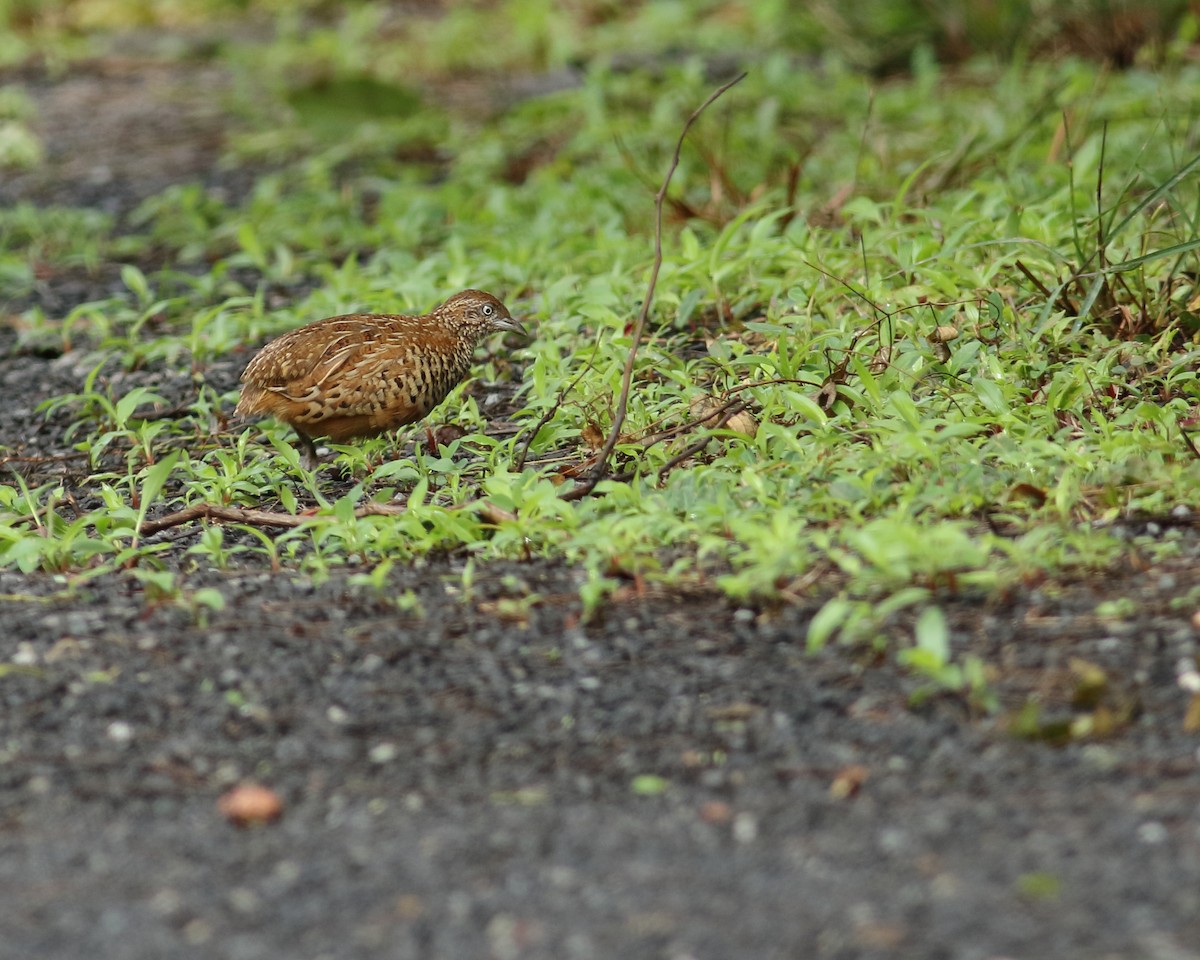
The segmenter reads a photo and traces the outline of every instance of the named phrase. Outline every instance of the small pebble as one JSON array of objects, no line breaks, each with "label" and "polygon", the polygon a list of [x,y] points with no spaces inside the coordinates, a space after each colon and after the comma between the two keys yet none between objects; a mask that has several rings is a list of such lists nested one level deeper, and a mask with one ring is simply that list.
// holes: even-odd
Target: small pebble
[{"label": "small pebble", "polygon": [[1081,757],[1085,765],[1098,772],[1108,772],[1116,768],[1120,762],[1120,758],[1116,751],[1107,746],[1100,744],[1086,744],[1081,751]]},{"label": "small pebble", "polygon": [[881,830],[878,835],[877,840],[878,846],[884,853],[894,855],[904,851],[908,846],[908,836],[902,829],[888,827]]},{"label": "small pebble", "polygon": [[254,913],[261,905],[261,899],[257,893],[250,888],[238,886],[231,889],[228,895],[230,905],[237,913],[244,914]]},{"label": "small pebble", "polygon": [[161,916],[170,916],[175,914],[181,909],[183,901],[178,891],[169,887],[158,890],[150,899],[149,904],[152,911]]},{"label": "small pebble", "polygon": [[27,782],[26,786],[28,791],[35,795],[44,795],[50,792],[52,785],[50,780],[46,777],[39,774],[31,777]]},{"label": "small pebble", "polygon": [[1150,821],[1140,825],[1137,830],[1138,837],[1142,842],[1153,845],[1161,844],[1169,838],[1169,833],[1167,829],[1161,822],[1155,821]]},{"label": "small pebble", "polygon": [[413,813],[419,812],[424,809],[425,800],[419,793],[411,792],[404,797],[404,807],[408,812]]},{"label": "small pebble", "polygon": [[735,816],[732,827],[733,838],[739,843],[746,844],[753,842],[758,837],[758,822],[755,816],[749,813],[740,813]]},{"label": "small pebble", "polygon": [[350,717],[346,710],[336,705],[331,705],[326,712],[326,717],[330,723],[337,725],[343,725],[349,721]]},{"label": "small pebble", "polygon": [[359,666],[359,670],[364,673],[373,673],[384,667],[384,661],[378,654],[368,654],[361,662]]},{"label": "small pebble", "polygon": [[212,926],[205,921],[197,918],[188,922],[183,929],[183,937],[190,946],[198,946],[208,942],[212,938]]},{"label": "small pebble", "polygon": [[110,723],[106,730],[107,737],[117,743],[128,743],[133,737],[133,730],[130,724],[123,721],[115,721]]},{"label": "small pebble", "polygon": [[11,663],[18,666],[31,666],[37,663],[39,658],[36,650],[32,644],[27,641],[23,641],[17,645],[17,649],[13,654],[11,658]]}]

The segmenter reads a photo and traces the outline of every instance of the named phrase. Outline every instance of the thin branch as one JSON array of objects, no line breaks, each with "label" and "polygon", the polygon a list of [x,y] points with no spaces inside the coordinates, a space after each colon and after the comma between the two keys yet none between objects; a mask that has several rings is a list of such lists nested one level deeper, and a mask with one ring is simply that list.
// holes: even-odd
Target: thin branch
[{"label": "thin branch", "polygon": [[[144,521],[139,528],[139,536],[148,536],[166,529],[203,519],[261,527],[295,528],[319,518],[316,513],[309,512],[294,514],[203,503],[198,503],[157,519]],[[515,515],[485,500],[477,499],[449,508],[454,510],[475,509],[483,521],[496,525],[515,520]],[[359,519],[371,516],[398,516],[406,513],[407,505],[369,502],[355,509],[354,516]]]},{"label": "thin branch", "polygon": [[1103,194],[1104,168],[1107,140],[1108,124],[1107,119],[1102,125],[1102,132],[1095,195],[1097,224],[1096,229],[1097,235],[1096,240],[1101,272],[1108,266],[1106,248],[1108,239],[1105,235],[1104,213],[1102,198]]},{"label": "thin branch", "polygon": [[1070,315],[1077,315],[1078,309],[1066,296],[1064,290],[1065,284],[1060,288],[1057,296],[1051,292],[1041,280],[1035,276],[1022,260],[1017,259],[1014,264],[1023,274],[1048,301],[1052,300],[1057,308]]},{"label": "thin branch", "polygon": [[[694,441],[681,452],[666,462],[658,471],[658,479],[661,483],[670,472],[677,466],[703,451],[715,437],[715,433],[710,432]],[[733,402],[728,403],[711,430],[715,431],[726,427],[730,419],[738,413],[746,409],[744,404]]]},{"label": "thin branch", "polygon": [[[854,296],[877,312],[882,317],[874,323],[882,322],[883,317],[891,316],[883,307],[875,302],[865,293],[857,288],[850,282],[816,263],[805,258],[801,258],[801,262],[815,271],[843,286]],[[894,312],[903,312],[908,307],[900,309]]]},{"label": "thin branch", "polygon": [[15,463],[26,463],[36,465],[63,463],[87,458],[90,454],[86,452],[68,453],[52,455],[19,456],[13,455],[0,457],[0,467]]},{"label": "thin branch", "polygon": [[1200,460],[1200,452],[1194,439],[1186,430],[1181,427],[1180,432],[1189,450],[1195,459]]},{"label": "thin branch", "polygon": [[663,260],[662,241],[663,206],[671,181],[680,161],[683,143],[691,127],[706,109],[728,90],[745,78],[747,74],[743,72],[714,91],[687,119],[677,140],[672,160],[661,186],[655,196],[654,259],[646,293],[638,316],[631,333],[631,343],[624,366],[621,389],[612,426],[592,472],[586,479],[559,495],[565,500],[581,499],[591,493],[604,475],[610,458],[619,439],[626,416],[635,362],[650,310]]},{"label": "thin branch", "polygon": [[[717,437],[716,431],[725,428],[733,417],[747,409],[745,405],[736,399],[727,399],[725,403],[702,418],[683,425],[681,429],[669,437],[664,433],[646,444],[646,449],[664,439],[678,438],[704,424],[711,424],[706,433],[694,441],[660,467],[656,475],[660,484],[673,469],[702,451]],[[638,473],[636,468],[613,475],[612,479],[621,482],[631,481]]]},{"label": "thin branch", "polygon": [[[639,440],[644,452],[648,450],[659,443],[671,440],[690,433],[702,427],[716,428],[724,425],[723,414],[730,417],[746,409],[745,404],[727,393],[719,405],[706,411],[701,408],[703,414],[653,433],[649,433]],[[738,409],[730,409],[737,405]]]},{"label": "thin branch", "polygon": [[253,526],[281,527],[288,528],[297,527],[311,518],[292,514],[199,503],[156,519],[143,521],[139,529],[139,535],[148,536],[169,528],[204,519],[247,524]]},{"label": "thin branch", "polygon": [[1017,259],[1014,264],[1046,299],[1050,300],[1053,295],[1043,282],[1031,272],[1021,259]]}]

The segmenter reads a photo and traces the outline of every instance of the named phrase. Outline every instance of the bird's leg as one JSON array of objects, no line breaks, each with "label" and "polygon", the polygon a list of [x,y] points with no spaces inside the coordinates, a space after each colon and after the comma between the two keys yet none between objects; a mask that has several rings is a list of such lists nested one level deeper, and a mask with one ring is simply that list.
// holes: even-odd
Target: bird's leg
[{"label": "bird's leg", "polygon": [[310,436],[298,431],[296,432],[298,443],[301,449],[301,464],[303,468],[311,472],[315,472],[319,466],[319,460],[315,444]]},{"label": "bird's leg", "polygon": [[430,456],[435,456],[438,454],[440,447],[437,437],[430,425],[426,423],[425,427],[427,450]]}]

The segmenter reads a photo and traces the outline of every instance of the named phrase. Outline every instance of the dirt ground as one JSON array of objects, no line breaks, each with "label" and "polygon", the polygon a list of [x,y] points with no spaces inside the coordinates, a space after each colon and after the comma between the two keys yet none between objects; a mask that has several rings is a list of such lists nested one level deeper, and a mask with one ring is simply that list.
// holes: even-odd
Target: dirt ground
[{"label": "dirt ground", "polygon": [[[395,570],[388,594],[412,590],[423,609],[406,614],[342,573],[322,584],[258,567],[189,574],[188,587],[217,586],[228,603],[208,616],[147,597],[128,576],[100,576],[64,602],[54,577],[0,572],[0,957],[16,960],[191,957],[255,960],[382,957],[721,960],[725,958],[1146,958],[1200,958],[1200,735],[1184,731],[1189,697],[1178,676],[1197,655],[1196,603],[1172,602],[1200,595],[1200,538],[1185,515],[1129,534],[1180,538],[1180,557],[1154,564],[1132,540],[1128,556],[1104,577],[1034,584],[997,599],[944,596],[956,649],[974,652],[997,669],[998,715],[976,715],[957,697],[909,705],[918,681],[885,656],[840,648],[809,656],[802,641],[818,602],[776,610],[741,609],[716,594],[623,590],[594,622],[580,623],[577,570],[549,561],[483,567],[470,594],[461,592],[461,558]],[[0,202],[106,203],[118,214],[171,181],[214,178],[223,122],[183,79],[130,64],[59,77],[22,77],[38,105],[49,157],[45,170],[3,181]],[[63,450],[62,421],[33,414],[41,399],[79,387],[79,358],[18,350],[14,315],[29,303],[2,305],[0,441],[25,457]],[[269,786],[285,804],[278,821],[251,829],[232,826],[216,803],[232,785],[252,780]],[[100,276],[48,278],[31,298],[53,313],[105,287]],[[1044,702],[1043,737],[1019,738],[1010,731],[1018,707],[1033,696]],[[495,601],[517,589],[542,596],[524,619],[501,619]],[[1054,722],[1091,721],[1100,735],[1053,738]],[[138,117],[139,150],[122,148],[120,116]],[[161,390],[171,371],[148,369],[128,377]],[[1098,616],[1098,604],[1129,597],[1129,614]],[[192,525],[160,533],[185,547],[200,531]]]}]

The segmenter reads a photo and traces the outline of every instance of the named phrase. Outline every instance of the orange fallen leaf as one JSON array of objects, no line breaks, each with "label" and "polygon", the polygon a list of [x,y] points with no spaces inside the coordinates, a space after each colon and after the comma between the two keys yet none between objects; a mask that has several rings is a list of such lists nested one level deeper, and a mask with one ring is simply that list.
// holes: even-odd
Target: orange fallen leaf
[{"label": "orange fallen leaf", "polygon": [[730,822],[733,817],[733,810],[728,804],[721,801],[709,801],[700,806],[700,819],[709,824],[724,824]]},{"label": "orange fallen leaf", "polygon": [[586,422],[581,431],[581,437],[586,448],[591,451],[596,451],[603,447],[605,440],[604,435],[596,424],[590,421]]},{"label": "orange fallen leaf", "polygon": [[281,816],[283,809],[283,802],[275,792],[266,787],[251,783],[244,783],[232,788],[220,797],[217,802],[218,811],[234,824],[240,826],[251,826],[264,824],[277,819]]},{"label": "orange fallen leaf", "polygon": [[1013,486],[1008,492],[1008,500],[1025,500],[1029,502],[1035,507],[1042,507],[1049,497],[1046,491],[1030,483],[1022,482]]},{"label": "orange fallen leaf", "polygon": [[856,795],[869,776],[869,769],[863,764],[850,764],[840,770],[835,776],[830,786],[830,798],[836,800],[842,800]]},{"label": "orange fallen leaf", "polygon": [[1185,733],[1195,733],[1200,732],[1200,693],[1193,693],[1190,699],[1189,705],[1185,717],[1183,726]]},{"label": "orange fallen leaf", "polygon": [[734,702],[727,704],[710,708],[706,712],[707,717],[716,721],[738,721],[748,719],[763,710],[762,706],[745,702]]}]

